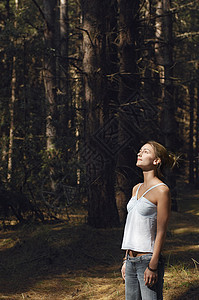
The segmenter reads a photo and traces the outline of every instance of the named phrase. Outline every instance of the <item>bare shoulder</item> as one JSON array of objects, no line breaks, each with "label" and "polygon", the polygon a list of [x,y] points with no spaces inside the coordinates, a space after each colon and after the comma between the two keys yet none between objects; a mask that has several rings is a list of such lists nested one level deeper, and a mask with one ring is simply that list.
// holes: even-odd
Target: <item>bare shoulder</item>
[{"label": "bare shoulder", "polygon": [[170,201],[171,201],[170,190],[168,186],[166,185],[162,185],[158,187],[158,195],[157,202],[160,206],[160,204],[162,205],[166,204],[164,205],[169,205]]},{"label": "bare shoulder", "polygon": [[158,192],[160,196],[168,196],[170,194],[170,190],[168,186],[165,184],[164,185],[160,185],[158,188]]},{"label": "bare shoulder", "polygon": [[135,196],[136,193],[138,188],[139,187],[141,183],[139,183],[133,187],[132,192],[132,196]]}]

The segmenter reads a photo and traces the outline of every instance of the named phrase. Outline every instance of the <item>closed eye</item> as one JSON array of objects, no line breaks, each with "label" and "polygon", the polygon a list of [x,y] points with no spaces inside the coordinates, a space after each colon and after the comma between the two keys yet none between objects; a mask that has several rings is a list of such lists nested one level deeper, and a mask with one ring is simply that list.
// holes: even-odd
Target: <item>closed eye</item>
[{"label": "closed eye", "polygon": [[137,155],[142,154],[140,153],[144,153],[149,154],[150,152],[150,150],[146,149],[142,149],[144,150],[140,150]]}]

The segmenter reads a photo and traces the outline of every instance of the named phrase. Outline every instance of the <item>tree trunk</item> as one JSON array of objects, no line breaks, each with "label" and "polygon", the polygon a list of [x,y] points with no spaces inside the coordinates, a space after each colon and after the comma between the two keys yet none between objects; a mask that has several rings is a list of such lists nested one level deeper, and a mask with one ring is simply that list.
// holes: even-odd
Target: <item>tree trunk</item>
[{"label": "tree trunk", "polygon": [[[149,42],[150,40],[151,41],[155,39],[155,21],[154,19],[155,9],[150,0],[146,0],[146,10],[145,14],[146,22],[144,29],[146,28],[146,32],[142,33],[145,34],[148,42],[144,42],[148,44],[145,46],[144,59],[145,57],[144,74],[144,95],[145,93],[147,99],[150,99],[150,102],[152,106],[156,106],[157,104],[158,103],[154,100],[157,99],[157,92],[156,81],[154,80],[156,76],[155,71],[154,59],[153,59],[155,55],[155,51],[153,43]],[[155,120],[153,117],[153,121],[157,123],[158,119],[158,115],[156,113]]]},{"label": "tree trunk", "polygon": [[[136,63],[137,59],[136,51],[137,29],[137,15],[139,7],[139,1],[118,0],[119,20],[119,72],[120,76],[119,85],[119,93],[118,98],[120,106],[119,115],[119,125],[118,142],[121,147],[121,150],[118,155],[117,164],[117,180],[118,202],[122,202],[124,208],[131,195],[132,186],[136,183],[132,181],[135,177],[131,170],[135,164],[135,160],[133,157],[132,149],[134,148],[135,144],[134,140],[135,130],[134,124],[132,124],[132,120],[128,119],[128,115],[132,112],[127,110],[133,105],[128,102],[134,102],[135,100],[133,95],[138,92],[139,86],[139,80]],[[125,147],[127,130],[131,131],[130,136],[131,141]]]},{"label": "tree trunk", "polygon": [[106,139],[109,134],[110,127],[105,125],[111,120],[111,115],[109,109],[110,102],[107,79],[107,75],[109,71],[110,62],[107,58],[108,52],[108,41],[111,30],[109,27],[110,17],[113,12],[112,7],[107,1],[95,0],[94,1],[82,0],[83,24],[83,53],[84,87],[87,114],[86,121],[86,135],[87,145],[84,146],[88,148],[90,155],[86,157],[88,188],[88,222],[91,226],[98,227],[111,227],[119,224],[115,198],[114,185],[115,180],[114,175],[115,170],[113,157],[108,155],[106,151],[107,148]]},{"label": "tree trunk", "polygon": [[173,65],[172,42],[172,15],[170,11],[170,0],[162,0],[157,2],[157,7],[156,36],[156,56],[157,62],[160,68],[160,79],[162,86],[162,95],[161,95],[163,107],[162,118],[162,127],[164,138],[164,143],[166,147],[173,148],[170,150],[175,150],[176,138],[175,131],[176,133],[175,110],[175,104],[173,96],[174,92],[172,77],[173,77]]},{"label": "tree trunk", "polygon": [[[12,61],[12,68],[11,87],[11,99],[9,107],[10,111],[10,122],[9,137],[8,156],[7,178],[8,181],[10,182],[12,178],[12,171],[13,159],[13,155],[14,135],[14,110],[16,99],[16,58],[17,57],[13,56]],[[17,13],[18,7],[18,0],[15,0],[15,9]],[[16,27],[16,22],[15,20],[14,27]],[[14,45],[16,44],[14,40]],[[8,6],[9,8],[9,3]]]},{"label": "tree trunk", "polygon": [[46,98],[46,130],[47,146],[47,150],[55,149],[57,147],[55,146],[57,129],[56,123],[58,119],[57,112],[57,105],[56,98],[57,94],[56,77],[56,29],[56,7],[57,1],[55,0],[47,1],[49,0],[43,0],[44,11],[45,21],[46,21],[44,33],[45,48],[44,65],[44,69],[43,73]]},{"label": "tree trunk", "polygon": [[199,86],[198,84],[197,91],[197,102],[196,106],[197,104],[196,115],[196,187],[199,187]]},{"label": "tree trunk", "polygon": [[58,55],[58,64],[57,68],[58,74],[57,78],[58,84],[59,89],[58,94],[59,114],[59,128],[58,130],[60,147],[65,147],[68,141],[66,141],[69,116],[68,117],[69,101],[69,79],[68,56],[68,0],[60,0],[59,7],[59,38],[57,48],[59,52]]},{"label": "tree trunk", "polygon": [[165,142],[165,146],[170,148],[171,150],[175,150],[177,145],[176,144],[176,136],[175,107],[175,102],[173,97],[174,93],[173,80],[172,81],[173,73],[173,65],[172,42],[172,15],[170,11],[170,0],[162,0],[162,14],[163,12],[162,21],[163,39],[162,43],[163,51],[163,58],[164,76],[163,99],[163,130]]},{"label": "tree trunk", "polygon": [[190,119],[189,128],[189,183],[194,184],[194,143],[193,139],[194,133],[194,86],[193,82],[190,84],[189,93],[190,102],[189,107],[189,115]]},{"label": "tree trunk", "polygon": [[[168,150],[175,152],[178,146],[177,143],[178,141],[176,133],[177,131],[177,124],[175,118],[175,114],[176,110],[175,105],[173,81],[172,79],[173,75],[173,66],[172,29],[172,14],[170,10],[171,2],[170,0],[162,0],[157,2],[157,11],[156,34],[157,41],[156,46],[156,56],[161,72],[160,71],[161,76],[160,80],[162,85],[162,115],[161,126],[163,134],[163,143]],[[168,173],[166,180],[171,189],[172,199],[172,209],[177,211],[176,190],[176,178],[174,173]]]},{"label": "tree trunk", "polygon": [[13,161],[12,163],[13,153],[14,135],[14,108],[16,100],[16,57],[13,57],[12,62],[12,70],[11,89],[11,94],[10,109],[10,122],[9,137],[8,156],[8,168],[7,179],[10,183],[12,176],[12,167]]}]

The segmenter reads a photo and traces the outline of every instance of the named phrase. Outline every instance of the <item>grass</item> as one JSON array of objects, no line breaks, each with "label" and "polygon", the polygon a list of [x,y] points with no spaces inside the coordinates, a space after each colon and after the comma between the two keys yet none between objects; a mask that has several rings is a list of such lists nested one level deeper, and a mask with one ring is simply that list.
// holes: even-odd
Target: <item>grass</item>
[{"label": "grass", "polygon": [[[67,300],[71,299],[80,300],[124,300],[124,286],[120,274],[120,266],[123,253],[120,249],[123,228],[103,229],[93,229],[85,224],[81,215],[72,217],[70,223],[59,223],[40,225],[31,224],[18,227],[14,226],[0,233],[0,299],[14,300],[23,299]],[[165,246],[164,255],[166,259],[166,266],[164,290],[164,300],[181,300],[186,299],[197,300],[199,293],[199,248],[198,244],[199,238],[198,224],[199,220],[199,206],[196,202],[192,203],[190,200],[199,196],[196,191],[183,192],[179,201],[180,212],[172,214],[169,226],[167,241]]]}]

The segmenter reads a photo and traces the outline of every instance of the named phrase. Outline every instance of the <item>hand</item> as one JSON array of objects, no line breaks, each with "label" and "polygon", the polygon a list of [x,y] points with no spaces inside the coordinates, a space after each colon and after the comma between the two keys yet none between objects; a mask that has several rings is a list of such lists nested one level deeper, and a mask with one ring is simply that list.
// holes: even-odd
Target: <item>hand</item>
[{"label": "hand", "polygon": [[149,287],[153,286],[157,281],[158,279],[158,273],[157,271],[155,272],[150,271],[148,268],[148,266],[144,273],[144,277],[145,285],[147,285]]},{"label": "hand", "polygon": [[125,273],[126,265],[126,261],[125,261],[122,266],[121,271],[122,277],[125,282]]}]

